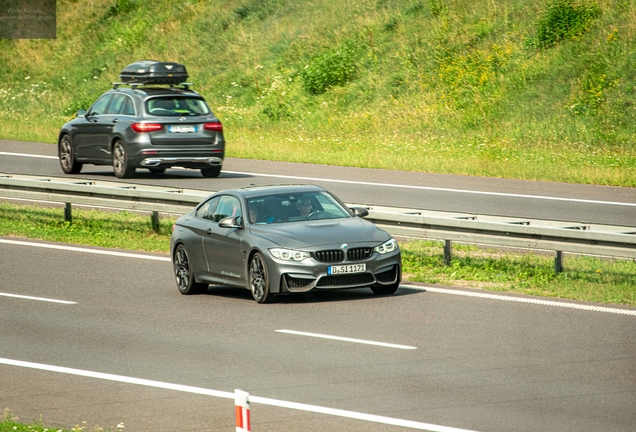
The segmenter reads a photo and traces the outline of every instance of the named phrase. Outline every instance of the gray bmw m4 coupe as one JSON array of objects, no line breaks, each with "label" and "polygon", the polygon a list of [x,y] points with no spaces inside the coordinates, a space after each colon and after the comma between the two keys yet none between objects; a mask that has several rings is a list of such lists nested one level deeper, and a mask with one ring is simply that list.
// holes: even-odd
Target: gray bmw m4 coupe
[{"label": "gray bmw m4 coupe", "polygon": [[323,188],[311,185],[252,186],[251,187],[221,191],[210,196],[176,221],[171,236],[171,254],[177,286],[181,294],[192,294],[206,291],[210,283],[249,289],[257,302],[266,303],[277,295],[311,291],[368,287],[376,294],[392,294],[397,290],[401,281],[401,256],[398,244],[389,234],[363,218],[368,214],[367,208],[349,208],[339,199]]}]

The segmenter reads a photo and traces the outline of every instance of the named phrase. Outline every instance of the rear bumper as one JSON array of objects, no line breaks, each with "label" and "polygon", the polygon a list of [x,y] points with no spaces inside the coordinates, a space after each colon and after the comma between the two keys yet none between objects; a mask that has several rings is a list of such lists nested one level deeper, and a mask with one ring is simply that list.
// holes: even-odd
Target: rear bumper
[{"label": "rear bumper", "polygon": [[217,157],[150,157],[144,159],[140,162],[140,166],[145,168],[162,167],[168,167],[177,166],[189,168],[221,167],[224,159]]}]

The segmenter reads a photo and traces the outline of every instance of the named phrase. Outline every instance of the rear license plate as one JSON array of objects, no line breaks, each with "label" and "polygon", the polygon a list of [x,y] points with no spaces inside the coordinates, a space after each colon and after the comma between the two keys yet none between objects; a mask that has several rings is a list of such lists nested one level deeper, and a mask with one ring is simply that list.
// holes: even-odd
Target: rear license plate
[{"label": "rear license plate", "polygon": [[197,132],[197,127],[194,125],[170,125],[167,130],[171,133],[192,133]]},{"label": "rear license plate", "polygon": [[328,266],[328,274],[331,275],[335,274],[354,273],[361,273],[366,271],[366,264],[356,264],[352,265],[348,265]]}]

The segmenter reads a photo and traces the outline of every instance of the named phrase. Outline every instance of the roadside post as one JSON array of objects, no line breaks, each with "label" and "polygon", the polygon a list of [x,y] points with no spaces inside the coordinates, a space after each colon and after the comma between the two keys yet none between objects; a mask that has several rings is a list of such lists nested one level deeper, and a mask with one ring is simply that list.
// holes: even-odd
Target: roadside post
[{"label": "roadside post", "polygon": [[236,423],[236,432],[250,432],[250,420],[249,397],[249,393],[243,391],[235,388],[235,401]]}]

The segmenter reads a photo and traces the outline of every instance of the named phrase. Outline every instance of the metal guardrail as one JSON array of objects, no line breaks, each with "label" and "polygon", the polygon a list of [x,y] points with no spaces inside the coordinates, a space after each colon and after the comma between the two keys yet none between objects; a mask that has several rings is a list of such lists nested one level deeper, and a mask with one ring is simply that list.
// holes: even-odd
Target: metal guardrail
[{"label": "metal guardrail", "polygon": [[[636,227],[627,227],[493,216],[433,211],[418,209],[388,207],[360,204],[346,204],[350,206],[365,206],[370,213],[366,218],[393,235],[445,241],[445,262],[450,263],[452,242],[473,243],[556,251],[555,271],[562,271],[562,252],[630,258],[636,259]],[[153,228],[158,229],[159,213],[183,214],[215,191],[186,189],[64,177],[35,176],[0,173],[0,197],[66,203],[65,218],[72,221],[71,208],[73,204],[147,211],[151,213]]]}]

